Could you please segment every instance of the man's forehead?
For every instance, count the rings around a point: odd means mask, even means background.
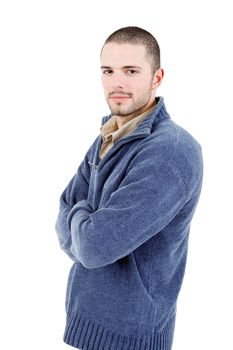
[[[146,51],[144,45],[139,45],[112,43],[107,43],[103,48],[101,58],[101,62],[103,66],[108,66],[115,65],[123,67],[124,66],[136,66],[141,67],[145,64],[146,58]]]
[[[103,48],[102,53],[107,54],[114,52],[115,53],[120,52],[121,54],[124,53],[128,53],[137,51],[138,53],[141,52],[141,54],[145,54],[146,50],[145,46],[142,44],[137,44],[123,43],[111,42],[106,44],[105,44]]]

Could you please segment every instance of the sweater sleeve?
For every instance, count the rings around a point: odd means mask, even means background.
[[[72,242],[70,250],[75,257],[87,268],[96,268],[111,264],[130,253],[164,228],[174,217],[179,212],[186,200],[186,186],[178,173],[171,166],[164,164],[159,166],[156,162],[151,162],[145,157],[141,157],[139,161],[132,165],[117,190],[112,193],[107,203],[96,211],[92,212],[86,200],[82,200],[75,205],[70,212],[67,218],[67,224],[71,232]]]
[[[59,206],[59,211],[57,219],[56,218],[55,228],[58,238],[60,246],[63,251],[67,253],[70,258],[75,261],[77,260],[75,256],[71,253],[70,249],[71,243],[71,234],[69,229],[67,225],[67,218],[73,206],[79,201],[87,198],[89,186],[89,167],[87,163],[87,158],[85,157],[79,166],[77,172],[70,181],[65,189],[62,193],[60,197]]]

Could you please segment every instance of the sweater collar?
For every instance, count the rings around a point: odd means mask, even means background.
[[[164,99],[162,96],[158,96],[157,98],[156,96],[156,106],[142,122],[133,132],[132,135],[141,134],[145,133],[146,135],[151,133],[152,126],[158,124],[161,120],[170,118],[165,106]],[[103,126],[113,115],[111,114],[106,116],[105,115],[102,119],[101,124]]]
[[[106,121],[106,123],[105,124],[101,126],[100,130],[102,135],[103,141],[111,139],[114,145],[120,138],[121,138],[128,135],[130,132],[130,134],[142,123],[145,118],[150,115],[155,108],[156,103],[154,103],[154,105],[141,114],[135,117],[127,122],[122,126],[119,129],[115,115],[112,115],[110,119]]]

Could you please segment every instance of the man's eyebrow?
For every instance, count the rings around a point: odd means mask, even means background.
[[[128,65],[121,67],[124,69],[134,69],[134,68],[138,69],[142,69],[142,67],[135,65]],[[112,67],[108,66],[101,66],[101,69],[112,69]]]
[[[142,67],[135,65],[130,65],[126,66],[123,66],[124,70],[126,68],[130,69],[134,68],[138,69],[142,69]]]
[[[111,69],[111,67],[109,66],[101,66],[101,69]]]

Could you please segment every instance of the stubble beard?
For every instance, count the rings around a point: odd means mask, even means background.
[[[147,105],[151,98],[151,90],[148,89],[148,90],[144,95],[140,97],[135,101],[134,102],[132,94],[131,96],[131,105],[127,107],[121,102],[115,103],[115,106],[112,106],[111,101],[110,103],[108,99],[107,101],[108,105],[113,116],[114,115],[124,117],[126,117],[132,114],[137,114],[138,111]]]

